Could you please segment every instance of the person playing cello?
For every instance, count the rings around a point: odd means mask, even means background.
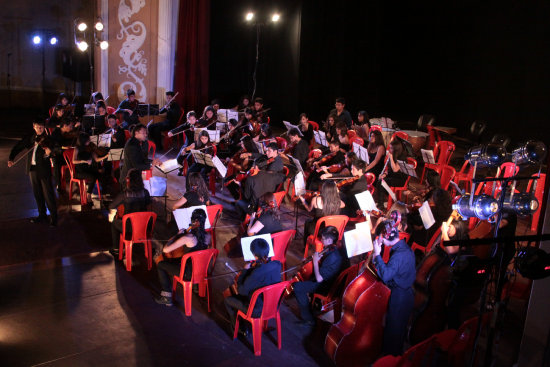
[[[132,126],[140,123],[138,114],[137,113],[137,107],[139,103],[135,96],[135,91],[132,89],[128,89],[126,95],[127,93],[127,98],[121,102],[114,114],[123,113],[123,121],[121,125],[123,129],[128,129]]]

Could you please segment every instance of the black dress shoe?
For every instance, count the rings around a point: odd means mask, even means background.
[[[38,217],[31,218],[30,221],[32,223],[36,223],[34,224],[44,222],[46,221],[46,217],[42,216],[38,216]]]

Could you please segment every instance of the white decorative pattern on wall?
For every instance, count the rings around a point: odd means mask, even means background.
[[[118,19],[121,29],[117,35],[117,39],[124,40],[118,55],[122,58],[124,65],[118,65],[119,71],[119,75],[125,73],[129,80],[123,81],[120,85],[118,91],[118,95],[120,99],[124,99],[127,88],[132,88],[136,93],[136,98],[142,101],[147,101],[147,90],[143,81],[147,73],[147,60],[144,56],[144,51],[139,49],[144,45],[146,37],[146,28],[142,21],[134,21],[130,23],[131,17],[139,12],[145,5],[145,0],[130,0],[130,6],[127,5],[126,0],[120,0],[118,11]]]

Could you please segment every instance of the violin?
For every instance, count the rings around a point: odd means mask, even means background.
[[[86,146],[86,150],[87,152],[92,154],[95,153],[99,158],[106,156],[109,152],[109,148],[102,147],[98,147],[95,143],[91,142],[87,145]]]
[[[171,251],[166,253],[162,251],[158,255],[154,257],[153,261],[158,265],[159,262],[169,259],[180,258],[185,254],[185,246],[181,246]],[[197,221],[193,222],[188,228],[180,232],[167,242],[165,246],[168,246],[175,242],[181,238],[187,235],[193,230],[199,227],[200,223]]]
[[[338,151],[336,152],[332,152],[322,157],[317,161],[312,164],[314,165],[321,166],[326,162],[334,158],[338,152]]]
[[[345,179],[341,181],[336,184],[337,188],[339,189],[344,186],[355,183],[357,181],[362,177],[360,176],[355,176],[357,177],[353,177]]]
[[[309,280],[313,274],[313,256],[310,256],[303,260],[301,264],[294,267],[294,268],[301,267],[298,271],[290,280],[290,282],[286,288],[283,294],[285,297],[289,297],[293,293],[294,289],[293,284],[297,282]],[[326,246],[320,253],[320,259],[329,251],[333,249],[334,246]],[[315,241],[319,241],[318,239]]]

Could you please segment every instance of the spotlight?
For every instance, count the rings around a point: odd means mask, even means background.
[[[102,22],[100,21],[102,20],[98,20],[95,25],[95,29],[98,31],[102,31],[104,28],[104,26]]]
[[[78,30],[82,32],[84,32],[87,28],[87,24],[83,22],[80,22],[77,27]]]
[[[54,36],[55,37],[51,37],[50,40],[50,44],[52,45],[56,45],[58,43],[58,39]]]
[[[107,49],[109,45],[107,41],[101,41],[100,43],[100,47],[102,50],[106,50]]]
[[[272,16],[272,21],[274,22],[278,22],[280,19],[280,15],[278,13],[274,13]]]
[[[247,20],[245,21],[251,21],[254,17],[254,13],[250,12],[249,11],[246,15],[245,19]]]
[[[36,36],[33,36],[32,40],[33,44],[37,45],[41,43],[42,41],[41,37],[38,35],[34,35]]]
[[[466,219],[470,217],[476,217],[482,220],[486,220],[498,213],[500,209],[498,201],[492,197],[488,195],[484,194],[473,197],[472,207],[469,203],[470,201],[470,195],[468,194],[458,198],[458,200],[452,206],[453,209],[458,211],[459,214]]]
[[[502,209],[512,211],[521,216],[525,216],[530,215],[537,211],[539,204],[538,200],[533,196],[529,193],[515,193],[512,195],[511,190],[506,193],[504,200]]]
[[[78,41],[77,47],[83,52],[87,50],[88,49],[88,45],[86,41],[80,41],[79,43]]]
[[[529,279],[535,280],[544,278],[550,275],[550,255],[543,250],[535,247],[525,247],[519,251],[514,260],[515,267],[521,275]]]
[[[520,165],[528,163],[534,164],[538,164],[543,162],[546,157],[547,152],[547,148],[543,142],[531,140],[526,142],[523,146],[514,150],[511,155],[512,155],[512,161],[516,163],[516,165]]]
[[[465,160],[467,160],[473,165],[477,162],[478,166],[498,166],[505,160],[506,156],[506,152],[505,148],[499,145],[488,144],[470,148],[465,156]]]

